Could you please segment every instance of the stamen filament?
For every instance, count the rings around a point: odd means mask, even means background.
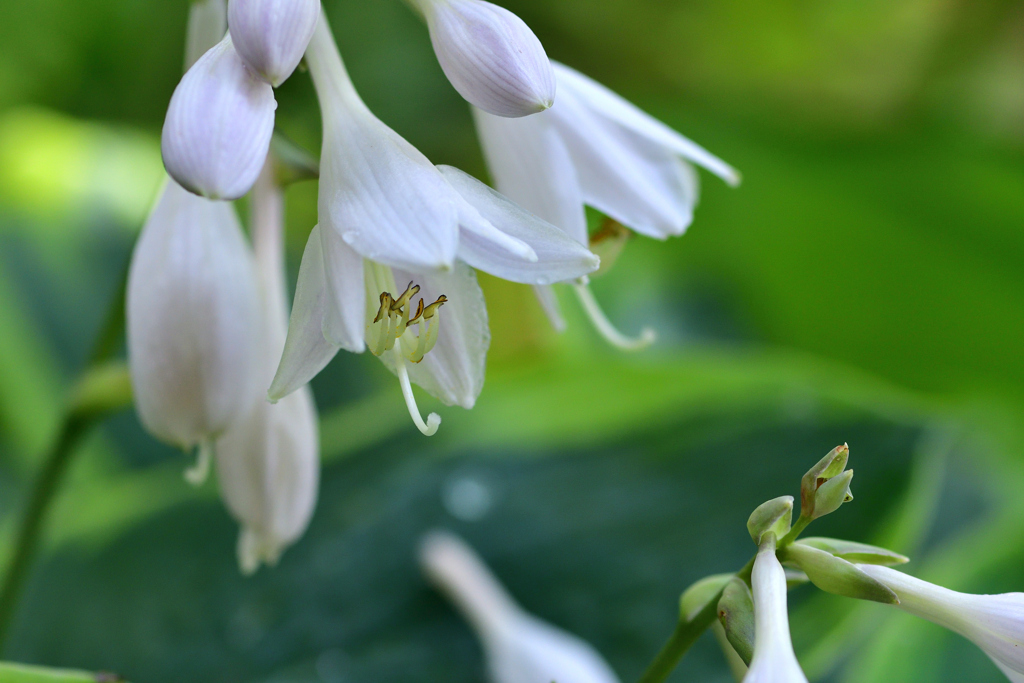
[[[430,413],[425,424],[422,418],[412,390],[411,383],[402,353],[396,348],[394,354],[396,370],[409,413],[418,429],[426,436],[433,436],[437,431],[441,422],[441,417],[435,413]]]
[[[605,340],[615,347],[625,351],[637,351],[647,348],[657,339],[656,331],[648,327],[643,328],[639,336],[634,338],[628,337],[617,330],[604,313],[589,287],[588,283],[583,281],[574,283],[573,287],[584,309],[595,328]]]
[[[214,452],[214,442],[209,440],[204,440],[198,445],[195,465],[185,470],[184,475],[185,480],[190,484],[197,487],[202,485],[208,479]]]

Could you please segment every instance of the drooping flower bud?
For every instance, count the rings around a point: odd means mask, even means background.
[[[170,180],[147,221],[133,253],[127,289],[127,343],[136,406],[143,425],[157,438],[188,449],[216,438],[253,404],[259,328],[258,295],[252,257],[231,204],[195,197]]]
[[[424,572],[440,589],[448,595],[473,626],[484,647],[491,681],[495,683],[618,683],[616,675],[596,651],[584,641],[529,614],[516,604],[475,553],[461,540],[449,533],[433,532],[422,542],[420,560]]]
[[[252,71],[276,88],[289,78],[301,60],[319,19],[320,9],[320,0],[229,0],[228,21],[233,42],[238,53]]]
[[[519,17],[505,9],[483,0],[412,0],[426,19],[435,52],[444,72],[457,91],[470,103],[489,113],[504,117],[521,117],[540,112],[553,106],[556,88],[554,72],[541,43],[530,29]]]
[[[257,178],[266,158],[273,132],[276,106],[272,87],[254,75],[244,64],[228,35],[194,64],[181,80],[171,99],[164,124],[161,144],[164,163],[169,174],[182,186],[193,193],[213,199],[234,200],[247,193]]]

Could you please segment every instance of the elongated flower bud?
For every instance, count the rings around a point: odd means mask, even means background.
[[[228,8],[228,19],[231,35],[237,52],[253,72],[275,87],[287,80],[301,60],[318,21],[320,10],[320,0],[230,0]]]
[[[447,77],[458,92],[470,103],[489,113],[504,117],[521,117],[540,112],[553,106],[556,88],[554,72],[540,41],[519,17],[505,9],[482,0],[412,0],[426,18],[435,53]]]
[[[755,615],[755,637],[753,658],[743,683],[808,683],[800,667],[794,654],[789,628],[787,605],[787,584],[785,571],[775,554],[775,537],[770,532],[762,544],[754,564],[751,580]]]
[[[475,553],[457,537],[447,533],[435,532],[426,538],[421,546],[420,560],[425,574],[452,599],[474,627],[487,655],[490,680],[495,683],[619,683],[616,675],[595,650],[582,640],[523,611],[512,599]]]
[[[229,34],[194,64],[181,80],[169,104],[162,135],[162,152],[166,170],[180,185],[192,192],[213,199],[237,199],[249,191],[259,174],[267,155],[274,126],[276,103],[271,86],[253,75],[237,54]]]
[[[252,256],[232,207],[227,203],[214,202],[192,195],[173,182],[168,182],[136,245],[130,267],[127,296],[127,333],[129,360],[137,410],[145,427],[157,438],[187,449],[218,436],[252,405],[259,322],[258,299]]]

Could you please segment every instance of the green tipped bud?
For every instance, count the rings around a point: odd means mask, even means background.
[[[842,473],[848,461],[849,455],[849,448],[846,443],[833,449],[803,476],[801,483],[801,515],[809,517],[813,514],[815,502],[814,495],[820,486],[828,480]]]
[[[784,537],[791,527],[792,515],[794,500],[793,496],[784,496],[762,503],[751,515],[747,523],[747,527],[753,541],[759,545],[764,534],[770,531],[780,538]]]
[[[683,621],[689,622],[699,613],[720,593],[725,585],[733,578],[735,574],[720,574],[706,577],[691,585],[682,595],[680,599],[680,616]]]
[[[899,599],[894,592],[878,581],[871,577],[851,563],[828,552],[799,543],[792,543],[780,552],[782,561],[793,563],[806,573],[812,583],[823,591],[843,596],[889,604],[899,604]]]
[[[850,491],[850,484],[854,474],[853,470],[848,470],[843,473],[828,480],[819,487],[815,494],[813,510],[811,518],[816,519],[831,513],[838,509],[843,503],[851,501],[853,497]]]
[[[755,627],[753,596],[749,587],[744,581],[738,578],[733,578],[726,585],[718,605],[718,617],[725,631],[727,640],[746,665],[749,667],[753,654]]]
[[[884,548],[844,540],[820,537],[804,538],[796,542],[830,553],[835,556],[853,563],[892,566],[909,563],[909,558]]]

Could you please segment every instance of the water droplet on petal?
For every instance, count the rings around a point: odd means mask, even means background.
[[[357,235],[354,231],[350,231],[342,234],[343,241],[350,245],[354,244],[357,237]]]

